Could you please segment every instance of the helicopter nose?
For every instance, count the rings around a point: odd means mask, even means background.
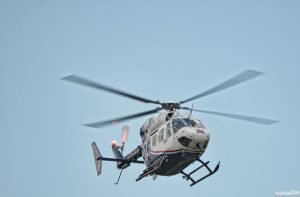
[[[206,149],[207,146],[210,139],[210,134],[208,130],[206,129],[195,129],[193,133],[192,140],[192,141],[190,145],[195,148]]]
[[[196,129],[196,132],[193,137],[195,140],[196,141],[200,143],[207,143],[205,142],[209,141],[210,137],[210,134],[208,130],[206,129],[202,130],[200,129]]]

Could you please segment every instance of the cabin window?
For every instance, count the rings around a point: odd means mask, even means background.
[[[155,146],[156,145],[156,141],[157,135],[155,135],[157,134],[153,135],[151,140],[152,142],[152,146]]]
[[[166,138],[170,137],[171,136],[171,132],[170,123],[171,122],[167,123],[166,130]]]
[[[162,141],[163,141],[164,129],[164,127],[160,129],[158,133],[158,143]]]

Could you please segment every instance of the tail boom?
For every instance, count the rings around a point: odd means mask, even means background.
[[[144,162],[142,161],[136,160],[142,155],[140,146],[139,146],[130,153],[124,157],[118,149],[116,145],[115,146],[114,148],[114,144],[112,147],[115,158],[107,158],[102,156],[95,142],[94,142],[91,144],[92,148],[94,157],[96,168],[97,173],[98,177],[101,173],[102,171],[102,161],[110,161],[117,162],[117,167],[120,169],[124,169],[130,165],[130,163],[144,164]]]

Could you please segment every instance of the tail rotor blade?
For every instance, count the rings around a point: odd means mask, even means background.
[[[128,139],[128,135],[129,129],[128,125],[126,125],[122,127],[122,143],[125,144],[126,143]]]

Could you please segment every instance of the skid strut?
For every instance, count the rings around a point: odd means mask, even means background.
[[[192,183],[189,185],[192,186],[207,178],[212,175],[218,170],[220,165],[220,160],[218,163],[214,169],[215,170],[211,170],[209,166],[208,165],[209,161],[205,162],[204,162],[200,159],[198,157],[197,161],[198,161],[203,165],[201,165],[189,173],[185,173],[184,171],[179,172],[184,175],[183,178],[184,178],[188,181],[189,179]],[[209,172],[208,174],[204,176],[197,180],[195,180],[190,176],[202,168],[205,167]]]

